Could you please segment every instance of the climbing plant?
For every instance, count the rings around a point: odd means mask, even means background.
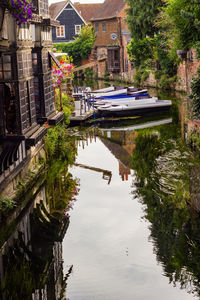
[[[200,67],[197,72],[197,77],[193,78],[191,82],[191,91],[190,98],[192,102],[193,119],[194,118],[200,118]]]

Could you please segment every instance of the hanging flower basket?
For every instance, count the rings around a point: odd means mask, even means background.
[[[25,23],[32,18],[33,8],[33,1],[31,0],[7,0],[9,10],[13,17],[15,18],[18,25]]]

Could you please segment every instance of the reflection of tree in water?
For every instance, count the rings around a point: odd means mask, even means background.
[[[69,225],[69,216],[67,212],[75,198],[79,190],[77,180],[72,177],[68,170],[69,164],[72,164],[76,149],[72,141],[72,146],[67,148],[63,146],[63,152],[56,158],[52,159],[47,169],[46,177],[40,184],[36,185],[39,189],[35,191],[36,187],[34,187],[35,199],[30,199],[28,204],[23,210],[18,220],[16,220],[15,229],[10,235],[9,239],[5,243],[3,254],[0,252],[0,299],[4,300],[33,299],[46,299],[51,300],[55,299],[60,300],[65,299],[66,282],[72,270],[72,265],[69,269],[65,277],[63,271],[62,248],[62,241]],[[45,186],[42,184],[45,180]]]
[[[142,204],[145,205],[145,216],[150,222],[151,238],[154,245],[154,251],[158,260],[163,266],[165,276],[169,277],[170,282],[174,284],[178,283],[190,293],[200,295],[200,228],[199,213],[194,211],[190,205],[189,184],[190,186],[189,178],[192,161],[192,155],[185,146],[179,137],[179,129],[172,124],[152,130],[140,131],[136,140],[136,147],[133,152],[132,163],[136,178],[135,188],[133,193],[135,197],[139,197]]]

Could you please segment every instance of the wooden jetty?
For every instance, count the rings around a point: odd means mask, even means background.
[[[87,100],[83,99],[78,99],[80,100],[75,100],[75,109],[70,118],[70,124],[73,125],[78,125],[93,117],[95,118],[97,111],[97,109],[96,109],[87,102]]]

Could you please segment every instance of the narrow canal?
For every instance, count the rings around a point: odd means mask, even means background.
[[[200,295],[200,189],[200,162],[184,142],[184,124],[187,118],[184,100],[181,105],[174,105],[170,114],[153,117],[132,119],[106,123],[96,122],[87,127],[67,128],[69,140],[66,145],[73,153],[73,165],[69,168],[64,158],[53,161],[50,168],[44,178],[39,178],[30,194],[26,195],[27,200],[22,212],[11,227],[1,226],[0,231],[1,253],[0,258],[1,300],[21,299],[48,300],[108,300],[144,300],[148,299],[157,300],[184,300],[199,299]],[[71,197],[70,210],[63,212],[66,197]],[[152,90],[151,95],[158,93]],[[166,100],[170,95],[164,95]]]
[[[177,127],[172,123],[170,118],[165,118],[161,120],[148,121],[136,126],[128,126],[121,128],[103,129],[99,131],[99,137],[92,137],[92,131],[79,142],[78,150],[77,165],[71,169],[72,174],[80,179],[80,193],[71,215],[70,226],[63,242],[63,255],[65,266],[73,265],[73,271],[68,281],[67,290],[67,296],[70,300],[115,299],[190,299],[194,297],[186,292],[194,291],[189,280],[194,276],[188,271],[186,265],[189,253],[183,249],[189,245],[188,229],[181,228],[186,220],[183,210],[187,210],[182,188],[186,190],[188,172],[187,162],[190,155],[185,150],[179,136],[176,136]],[[182,243],[185,235],[185,244],[182,250]],[[109,171],[110,175],[104,176],[104,173]],[[131,130],[132,127],[144,129]],[[185,207],[179,209],[179,205]]]

